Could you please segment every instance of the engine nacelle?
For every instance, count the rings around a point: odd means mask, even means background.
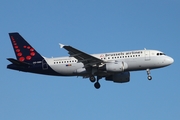
[[[75,69],[74,73],[83,73],[87,72],[85,68],[80,68],[76,70]]]
[[[131,81],[130,80],[130,73],[128,72],[121,72],[123,73],[119,73],[112,75],[111,75],[105,78],[107,81],[112,81],[118,83],[123,83]]]
[[[106,70],[109,72],[121,72],[127,69],[128,67],[127,63],[123,62],[113,62],[111,63],[106,63]]]

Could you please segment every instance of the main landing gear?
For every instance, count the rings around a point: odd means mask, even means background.
[[[100,85],[99,80],[101,79],[101,77],[97,76],[97,82],[95,76],[91,76],[89,78],[91,82],[95,82],[94,84],[94,86],[96,89],[99,89],[101,85]],[[95,81],[96,81],[96,82]]]
[[[152,80],[152,76],[150,74],[150,69],[145,70],[147,71],[148,78],[147,76],[148,80]]]
[[[94,87],[97,89],[101,88],[100,87],[100,83],[98,81],[94,83]]]
[[[94,83],[96,80],[97,79],[93,76],[91,76],[89,77],[90,81]]]

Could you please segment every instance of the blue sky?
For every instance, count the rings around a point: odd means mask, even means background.
[[[176,120],[180,120],[180,90],[179,67],[180,21],[180,1],[176,0],[140,0],[136,1],[132,0],[126,0],[122,1],[118,0],[92,0],[88,1],[80,0],[75,1],[69,0],[55,0],[37,1],[33,0],[29,1],[17,0],[18,1],[9,0],[7,1],[2,1],[0,5],[0,13],[1,17],[0,22],[0,35],[1,44],[0,51],[1,55],[0,78],[0,120],[37,120],[41,119],[45,120],[70,119],[78,119],[82,120],[87,119],[101,119],[106,120],[113,119],[115,120],[120,119],[127,120],[131,119],[146,120],[159,119],[167,120],[171,119]],[[47,57],[68,56],[67,51],[60,49],[58,43],[61,43],[73,46],[87,53],[97,53],[141,49],[156,49],[164,52],[168,55],[174,58],[175,62],[170,66],[164,68],[150,71],[154,80],[148,82],[146,72],[147,71],[131,72],[131,80],[129,83],[121,84],[105,81],[104,79],[100,80],[101,88],[97,91],[88,79],[83,79],[80,77],[61,77],[47,76],[21,72],[6,69],[6,65],[10,63],[5,58],[15,57],[8,35],[9,32],[19,32],[38,52]]]

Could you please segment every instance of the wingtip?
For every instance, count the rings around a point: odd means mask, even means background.
[[[60,43],[59,42],[60,48],[62,48],[66,45],[64,45]]]

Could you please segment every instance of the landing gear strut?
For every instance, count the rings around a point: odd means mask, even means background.
[[[145,70],[147,71],[148,78],[147,76],[148,80],[152,80],[152,76],[150,74],[150,69]]]

